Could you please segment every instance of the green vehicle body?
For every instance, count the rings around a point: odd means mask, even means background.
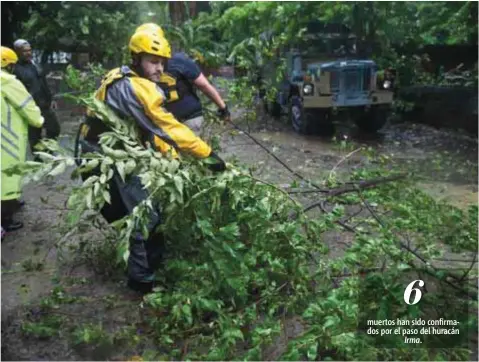
[[[331,128],[333,120],[340,114],[350,116],[362,131],[375,132],[382,128],[386,121],[394,96],[394,84],[395,74],[392,70],[379,71],[375,61],[368,59],[357,59],[355,50],[356,40],[355,35],[340,33],[323,32],[314,34],[306,34],[299,43],[279,51],[278,59],[262,68],[260,77],[268,84],[272,84],[278,91],[274,101],[269,100],[265,102],[267,111],[274,116],[287,114],[294,129],[300,133],[310,133]],[[276,81],[276,72],[281,61],[286,61],[286,70],[279,81]]]

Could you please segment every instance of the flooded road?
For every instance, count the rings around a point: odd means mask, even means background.
[[[406,123],[388,124],[377,135],[364,135],[348,122],[338,123],[334,134],[325,136],[310,135],[306,136],[295,133],[283,120],[277,121],[269,120],[250,128],[250,134],[265,146],[290,167],[307,178],[317,183],[321,183],[333,172],[344,177],[352,170],[370,165],[372,161],[366,156],[373,154],[382,161],[386,167],[410,173],[417,182],[417,186],[432,195],[458,206],[468,203],[477,203],[478,143],[474,136],[450,130],[434,128],[426,125]],[[265,179],[285,186],[295,179],[293,175],[245,134],[224,134],[221,142],[223,154],[239,160],[256,168],[256,175]],[[240,129],[247,130],[247,125],[241,125]]]

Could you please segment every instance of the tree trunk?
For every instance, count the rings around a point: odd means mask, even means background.
[[[189,12],[190,18],[192,18],[196,17],[198,12],[197,11],[197,6],[196,1],[192,1],[187,3],[189,7]]]
[[[468,43],[473,44],[478,44],[478,25],[477,21],[478,17],[478,4],[475,0],[474,2],[469,2],[469,16],[468,20],[469,26],[471,29],[475,29],[475,31],[471,31],[469,36]]]
[[[353,6],[352,15],[353,20],[352,23],[352,30],[355,35],[357,40],[356,43],[356,51],[359,58],[363,57],[365,45],[364,38],[364,20],[365,20],[363,15],[364,11],[363,7],[363,3],[359,3],[355,2]]]
[[[171,1],[168,3],[170,15],[173,25],[177,26],[191,18],[196,17],[198,12],[197,9],[197,5],[196,1],[188,1],[190,2],[182,1]]]
[[[374,8],[374,3],[370,2],[366,2],[367,13],[369,14],[368,26],[368,30],[366,36],[365,43],[365,47],[363,57],[366,58],[370,58],[375,51],[375,45],[377,25],[378,20]]]
[[[175,1],[170,1],[168,4],[169,7],[170,17],[173,24],[173,25],[177,26],[180,22],[181,16],[181,8],[177,5],[181,5],[181,2]]]

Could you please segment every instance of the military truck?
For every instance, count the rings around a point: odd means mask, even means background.
[[[280,51],[279,58],[275,64],[269,64],[261,71],[261,78],[278,88],[277,97],[272,101],[265,98],[265,108],[273,116],[278,117],[282,114],[286,114],[294,130],[299,133],[306,134],[319,131],[332,130],[334,119],[341,115],[353,120],[362,131],[375,132],[382,128],[386,121],[393,99],[395,84],[395,72],[391,69],[380,71],[374,61],[369,59],[358,59],[356,55],[356,36],[346,31],[331,31],[331,27],[324,27],[321,32],[308,32],[295,44],[291,44],[286,51]],[[279,82],[274,82],[280,59],[286,60],[286,71]]]

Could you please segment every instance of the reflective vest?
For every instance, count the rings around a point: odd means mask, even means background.
[[[0,70],[1,82],[1,167],[2,171],[15,164],[24,162],[26,158],[26,153],[28,141],[28,126],[40,128],[43,125],[44,121],[40,111],[35,102],[24,86],[15,76],[10,74],[4,70]],[[2,172],[1,181],[1,190],[2,200],[18,199],[21,194],[21,176],[8,176]]]

